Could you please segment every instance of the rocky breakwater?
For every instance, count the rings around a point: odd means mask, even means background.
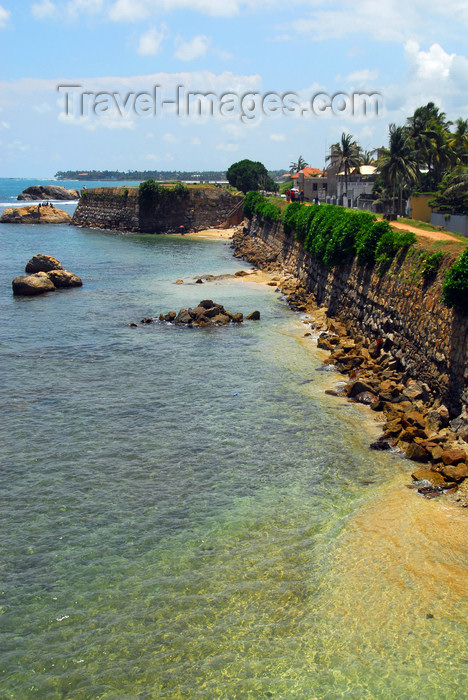
[[[239,324],[243,322],[244,316],[242,312],[232,313],[226,310],[223,305],[206,299],[199,302],[196,307],[187,309],[181,308],[178,313],[171,311],[167,313],[161,313],[159,316],[159,321],[189,328],[198,327],[221,326],[225,326],[229,324]],[[257,309],[246,316],[246,320],[260,320],[260,312]],[[152,317],[147,317],[142,319],[141,324],[153,324],[157,319]],[[130,326],[136,327],[139,324],[131,323]]]
[[[0,223],[27,224],[70,224],[72,220],[68,213],[60,209],[53,206],[47,206],[33,205],[35,206],[15,207],[9,207],[4,209],[0,218]]]
[[[14,278],[12,282],[13,294],[24,296],[34,296],[58,289],[82,286],[82,279],[73,273],[63,269],[62,265],[57,259],[52,256],[41,254],[37,254],[30,259],[27,264],[25,269],[26,275],[21,275]]]
[[[27,188],[20,193],[17,198],[18,201],[33,201],[56,200],[77,200],[80,196],[79,192],[75,189],[68,189],[62,186],[48,185],[35,185]]]

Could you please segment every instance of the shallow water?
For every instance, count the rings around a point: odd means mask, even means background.
[[[1,560],[2,696],[6,698],[413,698],[462,698],[467,693],[467,561],[466,512],[445,501],[425,501],[404,487],[412,467],[395,455],[370,453],[368,445],[378,431],[367,410],[323,394],[334,373],[322,372],[319,357],[297,320],[271,288],[230,280],[194,285],[195,275],[231,272],[247,265],[233,259],[227,243],[168,236],[129,236],[70,227],[0,226],[2,257],[0,282],[2,385],[2,512],[4,521]],[[189,330],[158,324],[130,329],[128,323],[210,297],[233,312],[260,309],[262,319],[239,327]],[[51,253],[85,281],[82,289],[65,290],[37,298],[13,298],[11,280],[35,252]]]

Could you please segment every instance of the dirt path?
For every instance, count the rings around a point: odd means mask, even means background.
[[[404,230],[413,232],[418,235],[433,240],[445,240],[458,241],[458,239],[451,235],[440,231],[432,230],[425,230],[414,227],[405,223],[398,222],[393,220],[390,224],[392,228],[400,230]]]

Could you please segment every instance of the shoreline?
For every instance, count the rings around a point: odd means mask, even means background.
[[[327,315],[327,307],[318,307],[314,296],[278,259],[278,255],[258,237],[253,238],[242,224],[233,236],[234,255],[247,261],[277,282],[277,287],[285,296],[291,310],[306,313],[311,317],[310,326],[318,332],[317,347],[329,353],[323,364],[332,364],[339,372],[347,377],[346,385],[325,391],[328,394],[370,407],[380,419],[384,433],[369,447],[376,451],[397,449],[403,457],[416,463],[411,475],[413,483],[407,485],[426,498],[432,498],[444,494],[459,505],[468,507],[468,435],[451,423],[448,410],[428,386],[408,375],[388,353],[382,341],[365,338],[355,329],[347,327],[338,319]]]

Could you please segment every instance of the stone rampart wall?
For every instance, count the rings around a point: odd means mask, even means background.
[[[117,188],[97,188],[88,190],[80,200],[73,218],[73,223],[77,225],[123,231],[153,233],[165,233],[180,232],[182,225],[186,231],[214,226],[220,226],[228,219],[231,212],[239,201],[239,197],[232,194],[224,189],[212,187],[198,187],[189,189],[188,194],[172,198],[152,212],[142,212],[139,207],[138,188]]]
[[[327,306],[330,315],[338,316],[348,327],[368,336],[386,339],[393,355],[399,359],[412,375],[424,381],[446,401],[454,414],[459,413],[463,404],[468,403],[468,318],[445,307],[441,300],[442,285],[445,273],[455,259],[447,254],[441,262],[437,275],[434,279],[425,281],[421,269],[423,260],[420,249],[410,249],[407,255],[403,253],[395,259],[389,270],[382,274],[375,270],[353,264],[331,269],[325,267],[312,258],[292,236],[285,236],[281,224],[261,225],[254,221],[250,225],[252,233],[279,254],[280,261],[314,293],[319,303]]]

